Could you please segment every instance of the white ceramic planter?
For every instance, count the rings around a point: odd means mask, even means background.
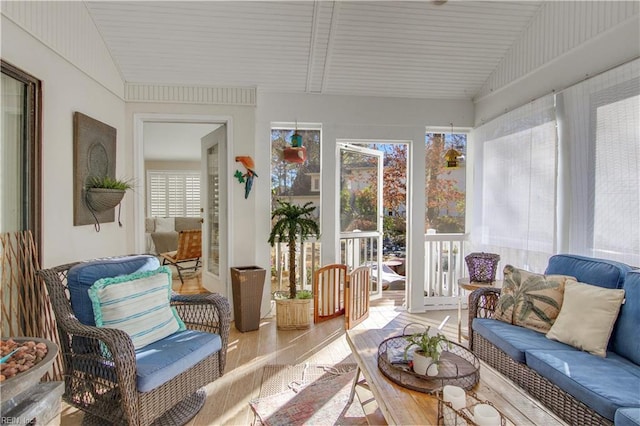
[[[438,366],[431,357],[425,357],[422,352],[416,351],[413,357],[413,369],[417,374],[431,376],[436,376],[438,373]]]

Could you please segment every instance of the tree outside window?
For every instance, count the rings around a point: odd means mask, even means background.
[[[443,133],[427,133],[426,139],[426,215],[425,219],[426,229],[434,229],[439,233],[465,233],[465,208],[466,174],[465,165],[467,138],[467,134]]]

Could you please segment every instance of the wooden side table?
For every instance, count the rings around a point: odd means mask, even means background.
[[[491,283],[471,282],[468,277],[458,279],[459,292],[458,299],[458,342],[461,343],[462,339],[468,339],[468,335],[465,335],[462,331],[462,306],[463,290],[471,292],[479,288],[491,287],[502,288],[502,280],[496,280]],[[469,324],[467,324],[467,329],[468,331]]]

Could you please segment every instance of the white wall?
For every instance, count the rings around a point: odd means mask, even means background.
[[[116,222],[102,224],[102,231],[97,234],[92,225],[73,226],[73,112],[78,111],[116,128],[117,132],[116,176],[126,176],[131,174],[131,169],[124,158],[131,155],[131,142],[124,137],[124,84],[121,80],[117,88],[112,75],[106,76],[107,84],[97,80],[28,33],[2,13],[2,58],[36,77],[42,81],[43,100],[42,111],[42,211],[43,244],[40,248],[44,268],[72,261],[126,253],[131,246],[127,244],[127,234],[132,231],[131,194],[127,195],[123,202],[124,228],[119,228]],[[110,57],[93,54],[97,67],[104,70],[115,69]],[[104,49],[103,45],[90,46],[97,51]],[[87,34],[84,41],[91,40],[93,34]]]
[[[425,131],[427,126],[438,126],[450,128],[452,122],[457,127],[471,127],[473,123],[473,106],[471,101],[425,100],[389,98],[259,93],[257,102],[255,143],[256,166],[259,177],[254,184],[256,205],[255,216],[257,231],[254,245],[256,264],[269,270],[270,248],[267,242],[270,226],[270,130],[272,122],[322,123],[321,167],[322,171],[321,194],[321,219],[322,265],[338,261],[339,251],[339,212],[336,197],[338,178],[337,174],[336,141],[342,139],[392,140],[409,142],[411,146],[409,155],[410,171],[414,184],[407,197],[412,203],[407,219],[412,231],[408,236],[409,262],[408,280],[418,283],[407,301],[412,310],[423,309],[424,256],[425,164]],[[269,289],[265,288],[263,300],[263,314],[269,310]]]

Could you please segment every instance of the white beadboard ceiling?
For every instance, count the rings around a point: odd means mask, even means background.
[[[306,1],[296,2],[274,1],[199,1],[195,2],[147,1],[138,2],[110,1],[85,2],[89,12],[127,83],[139,83],[255,87],[266,91],[429,98],[471,99],[477,94],[512,46],[518,40],[541,7],[542,1],[524,1],[520,2],[451,0],[441,5],[431,1],[412,2],[386,1]]]

